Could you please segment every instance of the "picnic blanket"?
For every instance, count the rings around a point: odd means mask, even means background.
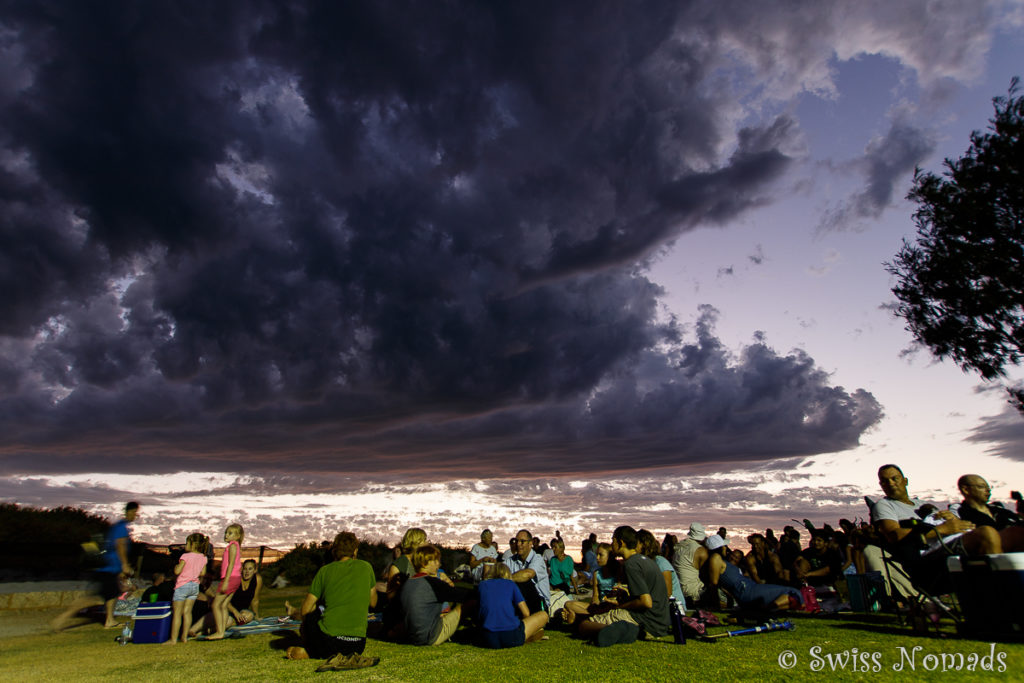
[[[227,630],[227,633],[237,633],[245,635],[260,633],[268,633],[283,630],[298,630],[300,626],[300,622],[286,617],[265,617],[245,624],[233,626]]]

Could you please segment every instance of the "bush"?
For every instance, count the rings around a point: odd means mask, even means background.
[[[261,573],[266,583],[272,583],[279,575],[283,575],[291,585],[309,585],[319,568],[333,560],[331,553],[331,540],[319,542],[299,543],[274,563],[266,566]],[[376,575],[381,576],[394,557],[392,547],[382,540],[374,542],[361,541],[359,546],[358,557],[370,563]],[[440,546],[442,554],[442,565],[449,574],[455,567],[467,561],[468,553],[463,549],[452,549]]]

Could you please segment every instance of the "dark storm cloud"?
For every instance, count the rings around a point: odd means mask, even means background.
[[[877,219],[893,202],[893,195],[897,184],[909,184],[914,168],[934,150],[935,142],[932,133],[901,121],[895,121],[885,135],[872,140],[866,148],[863,156],[849,165],[864,175],[866,186],[827,214],[819,227],[820,230],[840,230],[860,227],[864,219]]]
[[[0,35],[0,50],[11,59],[0,71],[0,283],[7,297],[0,314],[0,423],[5,435],[0,457],[9,472],[116,471],[236,471],[485,473],[572,471],[583,462],[613,468],[803,455],[851,448],[882,412],[871,394],[832,386],[810,357],[754,344],[734,359],[721,348],[706,310],[690,334],[677,321],[659,322],[659,287],[644,277],[645,259],[694,226],[723,223],[770,200],[772,185],[791,166],[798,126],[786,115],[736,130],[722,114],[731,104],[708,80],[729,48],[678,39],[681,5],[656,2],[641,12],[624,5],[320,3],[31,3],[9,3]]]
[[[987,452],[993,455],[1019,461],[1024,460],[1024,423],[1019,412],[1013,407],[1007,406],[1001,413],[984,418],[979,425],[972,429],[966,441],[988,445]],[[1001,387],[992,387],[1001,392],[1005,390]],[[1010,483],[1019,488],[1020,484]]]

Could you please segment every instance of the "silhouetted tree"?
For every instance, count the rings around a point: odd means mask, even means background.
[[[975,371],[988,381],[1006,376],[1006,367],[1020,364],[1024,353],[1024,97],[1018,95],[1019,79],[1014,77],[1007,96],[993,98],[995,113],[986,132],[972,132],[970,148],[961,159],[945,159],[942,177],[916,169],[913,188],[907,196],[918,205],[914,217],[917,228],[916,242],[905,241],[900,251],[885,268],[898,279],[892,290],[899,301],[896,313],[907,321],[907,329],[939,359],[952,358],[965,371]],[[1010,388],[1011,402],[1024,413],[1024,391]]]
[[[88,540],[95,535],[102,535],[110,527],[110,522],[103,517],[78,508],[63,506],[50,509],[44,509],[10,503],[0,503],[0,542],[67,543],[75,545]]]
[[[111,524],[105,518],[78,508],[66,507],[44,509],[10,503],[0,503],[0,580],[9,575],[19,580],[30,577],[69,578],[75,576],[82,567],[80,563],[82,552],[80,543],[102,537]]]

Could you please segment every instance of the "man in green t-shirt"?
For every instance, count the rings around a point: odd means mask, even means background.
[[[289,659],[324,658],[328,661],[316,671],[327,671],[368,667],[378,663],[380,659],[361,656],[365,647],[368,608],[376,605],[376,578],[370,563],[357,559],[358,541],[355,535],[349,532],[341,532],[335,538],[332,549],[335,561],[321,568],[316,574],[301,608],[302,623],[301,632],[304,647],[291,647],[288,651]]]

